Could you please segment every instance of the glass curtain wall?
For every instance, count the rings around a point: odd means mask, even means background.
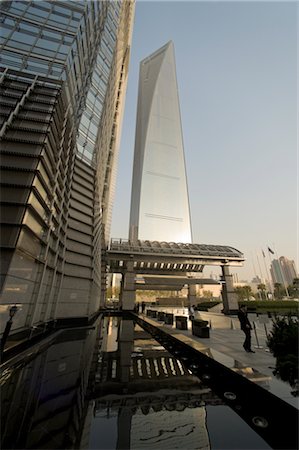
[[[114,182],[125,92],[134,12],[134,1],[62,1],[2,1],[1,6],[1,130],[1,219],[2,225],[1,252],[1,280],[2,306],[0,310],[2,330],[8,318],[8,310],[11,304],[17,304],[19,311],[14,318],[13,329],[20,330],[42,323],[65,318],[90,318],[98,309],[105,290],[105,268],[101,264],[101,250],[108,238],[114,187]]]

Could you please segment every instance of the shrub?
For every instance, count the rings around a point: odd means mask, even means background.
[[[209,311],[209,309],[215,306],[220,303],[222,302],[218,301],[214,301],[210,300],[212,301],[204,302],[200,303],[196,305],[195,310],[202,311]]]
[[[274,318],[273,327],[268,338],[267,343],[271,352],[276,358],[276,365],[275,374],[284,381],[288,381],[293,388],[298,384],[298,321],[290,316],[282,318]],[[298,391],[293,395],[298,395]]]
[[[243,300],[238,302],[240,307],[240,305],[246,305],[249,313],[250,312],[290,312],[298,315],[298,306],[299,306],[298,302],[290,300],[284,300],[280,301],[278,300],[274,300],[266,301],[268,300],[254,301],[247,301]]]

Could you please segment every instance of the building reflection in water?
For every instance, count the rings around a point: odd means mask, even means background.
[[[88,444],[81,442],[81,448],[153,449],[170,448],[210,449],[209,437],[206,425],[206,403],[222,404],[221,400],[188,371],[181,362],[170,354],[137,325],[128,320],[123,320],[118,323],[116,318],[107,318],[102,337],[100,355],[96,369],[94,392],[95,397],[94,408],[95,419],[91,427],[86,423],[86,428],[90,429],[90,440]],[[111,323],[117,328],[118,333],[110,332]],[[104,433],[110,428],[110,434]]]
[[[81,431],[81,423],[86,413],[86,396],[88,384],[88,377],[91,367],[96,335],[95,330],[77,330],[64,332],[47,348],[36,356],[32,355],[16,364],[13,369],[4,371],[1,381],[2,406],[1,411],[1,449],[12,448],[65,449],[74,447]]]
[[[252,448],[268,448],[264,441],[234,412],[197,377],[192,374],[176,356],[169,353],[146,332],[131,320],[125,320],[118,317],[105,317],[98,320],[97,329],[80,329],[64,331],[57,337],[43,346],[37,354],[28,354],[25,359],[20,359],[4,371],[1,380],[2,389],[1,428],[2,449],[67,449],[71,448],[88,449],[185,449],[209,449],[213,440],[220,436],[220,443],[225,439],[231,445],[232,434],[230,427],[222,428],[223,416],[229,412],[234,433],[240,435],[242,440]],[[243,448],[239,445],[230,448]]]

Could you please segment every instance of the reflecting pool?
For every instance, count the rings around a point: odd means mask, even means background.
[[[251,427],[208,386],[186,366],[183,359],[168,351],[134,321],[118,317],[101,317],[93,328],[63,330],[36,349],[27,352],[25,357],[15,359],[6,366],[1,378],[2,399],[1,418],[2,422],[1,431],[2,449],[151,449],[264,449],[271,448],[259,434]]]

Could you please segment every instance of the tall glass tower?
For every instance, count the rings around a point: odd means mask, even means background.
[[[180,113],[173,43],[169,42],[140,63],[139,87],[132,188],[130,223],[130,240],[151,240],[187,243],[192,243],[188,194]]]
[[[0,314],[2,331],[8,316],[7,311],[12,304],[17,304],[19,310],[14,319],[14,331],[23,330],[36,324],[67,318],[89,319],[97,310],[105,288],[105,268],[101,266],[101,249],[109,237],[116,168],[126,87],[134,12],[134,1],[91,1],[87,0],[49,1],[26,1],[1,1],[1,122],[0,127],[1,149],[1,305]]]

